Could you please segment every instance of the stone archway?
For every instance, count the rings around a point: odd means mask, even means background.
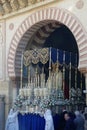
[[[36,12],[32,14],[22,22],[22,23],[17,30],[12,39],[9,52],[8,59],[8,69],[9,77],[13,77],[20,76],[20,71],[17,72],[19,73],[15,73],[15,64],[17,70],[20,70],[21,56],[21,55],[25,48],[28,42],[31,37],[36,31],[36,30],[41,28],[43,26],[50,22],[55,21],[56,21],[63,24],[68,27],[73,34],[77,42],[79,53],[79,68],[86,68],[87,62],[87,44],[86,33],[83,27],[77,18],[72,14],[68,11],[63,9],[55,8],[46,8],[48,9],[41,10]],[[18,57],[15,63],[15,56],[19,56]],[[38,38],[40,41],[39,37]]]

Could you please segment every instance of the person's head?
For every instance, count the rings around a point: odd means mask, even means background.
[[[70,118],[69,113],[65,113],[64,116],[64,118],[66,121]]]
[[[80,115],[80,112],[79,111],[75,111],[75,115],[78,116]]]
[[[63,106],[62,111],[63,112],[67,111],[65,106],[64,108]]]

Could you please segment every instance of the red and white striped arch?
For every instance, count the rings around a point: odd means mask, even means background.
[[[86,68],[87,64],[87,44],[86,33],[83,27],[79,21],[73,14],[68,11],[64,9],[54,8],[46,8],[48,9],[41,10],[34,13],[28,16],[19,27],[13,37],[11,43],[9,51],[8,60],[8,69],[9,77],[13,77],[20,76],[20,71],[21,55],[28,43],[31,37],[39,30],[39,34],[41,31],[41,36],[43,37],[43,32],[39,29],[42,28],[44,26],[48,26],[49,23],[54,24],[54,22],[57,26],[57,23],[61,23],[68,27],[70,29],[74,36],[77,42],[79,53],[79,68]],[[38,42],[39,40],[38,44],[41,43],[43,43],[44,39],[43,40],[43,42],[39,37],[35,36],[36,38],[34,39],[39,39]],[[52,25],[51,31],[48,32],[51,32],[53,28],[53,26]],[[45,37],[46,39],[46,36]]]

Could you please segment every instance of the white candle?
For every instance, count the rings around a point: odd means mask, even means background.
[[[28,93],[29,98],[31,95],[31,93],[32,89],[30,88],[27,89]]]
[[[26,110],[28,113],[28,106],[26,104]]]
[[[48,82],[48,87],[50,91],[51,88],[51,81],[49,77]]]
[[[35,88],[34,90],[34,94],[37,98],[38,94],[38,88]]]
[[[34,113],[34,107],[31,107],[31,113]]]
[[[48,92],[47,88],[43,88],[44,90],[44,97],[46,97],[48,93]]]
[[[19,91],[19,95],[23,96],[24,94],[23,89],[20,89]]]
[[[28,88],[26,88],[26,95],[28,98]]]
[[[35,108],[35,112],[37,113],[39,108],[38,107],[37,105]]]
[[[24,93],[25,98],[26,96],[26,88],[23,89]]]
[[[43,88],[40,88],[39,91],[40,98],[41,97],[43,96]]]
[[[60,91],[62,88],[62,73],[63,72],[59,71],[58,82],[59,85],[58,86]]]
[[[29,107],[29,111],[30,113],[34,113],[34,108],[33,107]]]
[[[57,70],[56,77],[56,91],[58,88],[59,81],[58,83],[59,79],[59,75]]]

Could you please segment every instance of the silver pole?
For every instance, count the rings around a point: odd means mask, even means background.
[[[51,75],[51,48],[50,46],[50,51],[49,62],[49,78]]]
[[[75,89],[77,89],[77,53],[76,55],[76,63],[75,74]]]
[[[63,64],[64,64],[63,67],[63,80],[62,78],[63,84],[63,92],[64,92],[65,80],[65,51],[64,51]]]
[[[23,72],[23,53],[22,51],[21,60],[21,75],[20,84],[20,88],[22,88],[22,84]]]
[[[71,89],[71,52],[70,54],[70,59],[69,72],[69,92]],[[69,97],[71,97],[71,93],[69,93]]]

